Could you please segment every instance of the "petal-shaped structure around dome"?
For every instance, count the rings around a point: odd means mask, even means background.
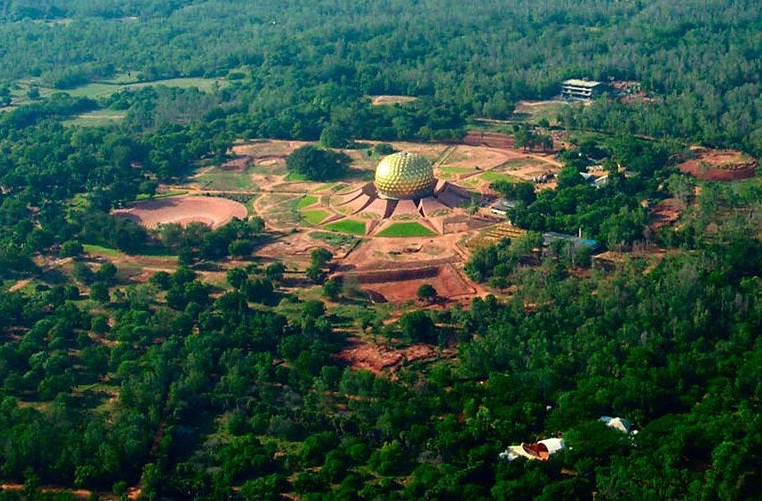
[[[381,198],[392,199],[418,199],[432,195],[436,182],[433,173],[433,166],[428,160],[419,154],[406,152],[399,152],[387,156],[381,160],[376,169],[374,184]]]

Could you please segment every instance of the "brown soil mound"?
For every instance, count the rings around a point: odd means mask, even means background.
[[[243,172],[251,163],[251,157],[237,157],[226,162],[221,165],[221,169],[224,171]]]
[[[721,181],[731,181],[754,177],[757,164],[755,160],[739,151],[731,150],[721,150],[701,149],[696,151],[696,156],[679,164],[678,169],[682,172],[704,180]]]
[[[653,231],[657,230],[660,228],[671,225],[679,219],[680,214],[685,208],[685,202],[678,199],[668,199],[660,202],[652,209],[651,216],[650,226]]]
[[[437,276],[440,268],[432,266],[409,269],[397,269],[378,271],[373,271],[353,273],[352,276],[358,280],[361,284],[372,284],[408,280],[423,279]]]
[[[201,222],[214,228],[224,225],[235,217],[241,219],[245,218],[249,213],[243,204],[231,200],[215,197],[185,196],[150,200],[130,204],[128,208],[113,210],[114,215],[125,217],[151,229],[161,224],[176,223],[184,226],[191,222]]]
[[[492,132],[481,132],[471,131],[460,141],[464,144],[472,146],[487,146],[497,148],[513,149],[513,138],[511,135]]]
[[[404,362],[436,358],[436,352],[431,346],[422,344],[412,345],[402,349],[398,350],[386,345],[378,345],[364,342],[355,338],[350,340],[350,346],[346,348],[336,355],[336,358],[356,369],[369,370],[377,375],[386,369],[393,371],[397,370]]]
[[[440,297],[447,299],[453,299],[471,295],[476,292],[452,265],[447,264],[438,266],[431,266],[409,269],[395,269],[380,271],[360,272],[350,274],[362,284],[363,288],[383,297],[386,301],[401,302],[417,299],[417,289],[425,283],[432,285],[436,290]]]

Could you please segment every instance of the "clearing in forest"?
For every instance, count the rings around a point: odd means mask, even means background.
[[[127,208],[117,209],[112,212],[116,215],[126,217],[150,229],[157,227],[161,224],[176,223],[183,225],[193,222],[200,222],[216,228],[225,224],[234,218],[242,219],[248,216],[247,208],[241,203],[219,197],[187,196],[181,196],[150,200],[132,203]]]
[[[721,181],[731,181],[754,177],[756,171],[757,163],[753,158],[746,154],[736,150],[717,150],[697,147],[692,149],[692,157],[679,164],[678,169],[682,172],[704,180]]]
[[[382,281],[383,273],[378,273],[372,283],[364,283],[364,278],[359,276],[359,281],[365,289],[375,292],[377,296],[383,297],[387,301],[397,303],[404,302],[416,297],[419,287],[424,284],[432,285],[440,298],[447,300],[457,300],[461,298],[469,298],[477,291],[451,264],[434,267],[430,273],[427,269],[415,270],[405,270],[406,273],[401,276],[389,276],[388,280]]]
[[[529,123],[537,124],[540,120],[545,119],[552,125],[558,125],[557,117],[563,109],[569,106],[569,102],[558,99],[559,100],[529,101],[518,101],[513,112],[513,117]]]
[[[372,105],[376,106],[383,105],[404,104],[412,102],[416,100],[417,98],[413,96],[397,95],[379,95],[375,96],[371,96],[371,101]]]
[[[69,89],[61,90],[40,86],[40,93],[43,98],[58,92],[65,92],[74,97],[85,97],[95,99],[105,98],[126,89],[135,90],[151,86],[159,86],[183,88],[196,88],[204,92],[210,92],[216,84],[220,86],[227,85],[227,79],[199,78],[178,78],[157,80],[148,82],[118,83],[107,81],[89,83]]]
[[[437,358],[437,352],[432,346],[421,344],[414,344],[401,349],[396,349],[386,344],[382,345],[365,342],[357,338],[349,338],[347,347],[337,354],[335,357],[355,369],[367,370],[376,374],[381,374],[384,370],[397,371],[403,364],[421,360],[427,360]]]

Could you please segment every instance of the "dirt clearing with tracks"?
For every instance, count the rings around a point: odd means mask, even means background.
[[[199,222],[216,228],[225,224],[235,217],[241,219],[245,218],[248,214],[246,207],[241,203],[218,197],[184,196],[150,200],[131,204],[126,208],[114,210],[114,215],[125,217],[147,228],[152,229],[162,224],[177,223],[184,226],[192,222]]]

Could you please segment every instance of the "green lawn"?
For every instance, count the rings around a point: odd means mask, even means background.
[[[310,211],[301,211],[300,213],[303,218],[312,224],[318,224],[327,218],[331,214],[324,210],[312,210]]]
[[[305,195],[305,196],[299,199],[297,203],[297,209],[301,209],[310,206],[318,202],[318,197],[311,195]]]
[[[286,176],[285,181],[290,182],[301,182],[308,181],[308,179],[305,175],[292,172],[291,172]]]
[[[363,222],[350,219],[345,219],[330,224],[325,227],[330,229],[344,233],[348,233],[358,235],[364,235],[366,231],[366,224]]]
[[[399,223],[395,223],[381,231],[377,236],[384,237],[423,237],[436,235],[436,233],[417,222],[401,222]]]
[[[520,180],[512,176],[505,174],[494,172],[486,172],[478,176],[482,179],[489,182],[504,181],[511,183],[518,183]]]
[[[253,183],[248,168],[244,172],[224,171],[216,167],[215,168],[200,176],[196,179],[202,189],[228,191],[243,191],[257,189]]]
[[[148,245],[144,245],[130,255],[134,256],[161,257],[172,261],[176,260],[177,256],[173,254],[168,250],[162,247]],[[102,255],[116,258],[125,256],[125,253],[117,249],[107,247],[93,244],[83,244],[83,251],[89,254]],[[135,265],[139,268],[142,265]]]
[[[109,256],[114,257],[120,257],[124,255],[121,251],[115,249],[102,246],[90,244],[83,244],[83,248],[86,253],[91,254],[97,254]]]

